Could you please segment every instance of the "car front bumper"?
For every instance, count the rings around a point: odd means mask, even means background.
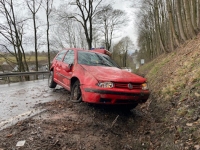
[[[150,94],[151,93],[147,90],[134,90],[118,89],[114,88],[110,89],[103,89],[86,87],[84,88],[83,86],[82,91],[82,97],[83,101],[91,103],[108,104],[129,104],[142,103],[146,102]]]

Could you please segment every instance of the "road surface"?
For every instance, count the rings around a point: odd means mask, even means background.
[[[47,81],[46,79],[44,80],[40,80],[24,82],[0,85],[0,131],[8,126],[15,124],[18,121],[29,117],[37,114],[43,111],[45,111],[38,108],[34,107],[36,104],[43,103],[48,101],[52,101],[58,99],[63,95],[59,92],[55,92],[56,90],[49,89],[47,85]]]

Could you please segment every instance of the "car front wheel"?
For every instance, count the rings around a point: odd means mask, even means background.
[[[70,100],[75,103],[80,103],[82,100],[82,96],[80,87],[80,83],[81,82],[77,81],[73,84],[71,92]]]
[[[50,71],[49,77],[48,80],[48,84],[49,88],[55,88],[57,84],[53,79],[54,74],[53,71]]]

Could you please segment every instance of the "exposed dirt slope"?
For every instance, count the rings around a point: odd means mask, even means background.
[[[143,66],[139,71],[140,74],[145,74],[148,79],[151,90],[151,97],[146,105],[146,110],[151,110],[151,114],[153,118],[155,118],[157,122],[163,123],[165,130],[166,128],[165,136],[159,138],[164,142],[170,138],[174,140],[174,144],[179,146],[184,149],[200,149],[200,34],[196,39],[188,41],[187,43],[181,46],[176,50],[168,54],[164,54],[153,61]]]

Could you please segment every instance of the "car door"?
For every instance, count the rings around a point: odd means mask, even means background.
[[[58,54],[55,59],[55,63],[53,64],[55,64],[54,69],[54,80],[55,80],[60,83],[61,81],[61,66],[63,58],[67,51],[65,50],[61,51],[58,53]]]
[[[63,86],[69,90],[70,90],[70,82],[72,75],[72,70],[74,66],[73,67],[74,61],[74,50],[68,50],[68,51],[65,56],[62,63],[62,67],[61,71],[62,77],[61,76],[62,80]]]

